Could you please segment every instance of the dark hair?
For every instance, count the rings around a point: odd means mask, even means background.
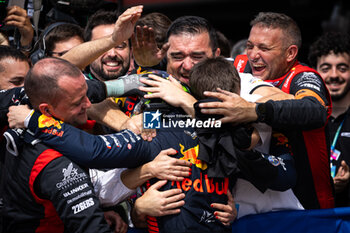
[[[166,41],[166,34],[168,29],[171,24],[171,20],[165,15],[161,13],[155,12],[153,12],[141,17],[138,21],[137,20],[136,26],[141,26],[141,27],[145,26],[152,27],[154,31],[155,35],[155,39],[157,43],[158,48],[161,48]]]
[[[247,39],[242,39],[238,41],[232,46],[231,53],[231,58],[235,58],[236,56],[244,53],[246,49]]]
[[[300,50],[302,42],[301,33],[299,28],[296,22],[290,17],[286,15],[281,13],[269,12],[260,12],[250,23],[251,26],[261,26],[275,29],[280,28],[284,33],[285,38],[284,43],[289,43],[287,47],[291,45],[296,45]]]
[[[73,78],[78,77],[83,74],[78,68],[67,61],[60,58],[52,57],[40,60],[30,69],[25,78],[24,87],[30,101],[34,108],[38,109],[39,104],[44,101],[56,106],[58,98],[57,97],[60,93],[61,90],[58,84],[58,80],[64,76],[68,76]]]
[[[229,58],[230,56],[231,48],[231,44],[227,37],[221,32],[220,31],[216,31],[217,35],[218,46],[220,49],[220,55],[224,57]]]
[[[51,52],[55,49],[56,43],[67,40],[74,37],[79,37],[83,42],[83,30],[79,25],[70,23],[66,23],[66,24],[59,25],[52,29],[46,37],[45,40],[45,44],[46,48],[45,51],[50,57],[50,52]]]
[[[312,67],[316,68],[317,64],[317,59],[324,55],[329,55],[332,51],[334,54],[347,53],[350,57],[350,35],[340,32],[329,32],[324,34],[315,41],[310,47],[308,57],[309,62]]]
[[[11,58],[15,60],[23,61],[28,62],[29,65],[28,59],[21,51],[13,47],[2,45],[0,45],[0,72],[4,71],[5,68],[1,64],[2,59]]]
[[[212,49],[213,53],[215,53],[215,52],[218,47],[217,36],[216,31],[209,22],[209,21],[201,17],[195,16],[184,16],[177,18],[170,26],[167,33],[167,41],[171,35],[178,35],[183,33],[198,34],[204,32],[208,32],[210,40],[210,45]]]
[[[206,98],[203,94],[204,91],[216,91],[218,88],[239,94],[240,92],[240,78],[238,73],[233,64],[224,58],[220,56],[213,58],[208,58],[194,65],[194,66],[191,70],[189,83],[193,96],[198,99],[202,99]]]
[[[118,17],[119,16],[117,12],[112,11],[100,10],[99,10],[94,13],[94,14],[90,16],[86,26],[84,30],[84,40],[86,41],[90,41],[92,37],[92,30],[96,27],[102,25],[106,25],[113,24],[117,21]]]

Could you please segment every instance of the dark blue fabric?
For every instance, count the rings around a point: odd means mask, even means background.
[[[338,208],[317,210],[282,211],[279,211],[246,216],[234,222],[232,229],[232,233],[252,233],[257,232],[261,233],[265,232],[274,233],[281,233],[279,232],[288,233],[304,232],[311,233],[346,233],[350,232],[350,207],[346,207],[342,208]]]

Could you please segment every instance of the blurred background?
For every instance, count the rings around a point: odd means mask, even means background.
[[[203,17],[209,20],[214,26],[218,30],[224,34],[232,44],[247,37],[249,33],[250,27],[249,22],[261,11],[266,11],[281,12],[290,16],[297,21],[302,33],[303,41],[303,46],[299,54],[299,60],[305,62],[309,47],[312,42],[325,31],[334,30],[350,33],[350,0],[291,0],[262,0],[258,1],[240,0],[0,0],[1,12],[6,15],[5,7],[9,1],[16,2],[23,1],[29,16],[33,16],[36,4],[40,11],[40,19],[38,23],[38,33],[47,25],[55,21],[71,21],[79,24],[84,27],[90,15],[100,8],[122,12],[128,7],[141,4],[144,5],[144,14],[152,12],[160,12],[165,14],[172,20],[184,15],[195,15]],[[10,30],[3,27],[1,30]]]

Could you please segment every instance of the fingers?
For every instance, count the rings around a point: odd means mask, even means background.
[[[218,91],[226,95],[234,97],[235,95],[236,97],[236,94],[225,90],[220,89],[222,88],[217,88]]]
[[[117,223],[119,223],[117,227],[116,225],[116,232],[119,233],[126,233],[128,229],[128,225],[123,221],[119,222]]]
[[[150,30],[151,29],[147,26],[143,26],[142,34],[142,38],[141,38],[143,42],[147,42],[150,41],[150,33],[151,35]]]
[[[154,129],[143,129],[141,133],[141,136],[143,140],[148,141],[152,141],[155,136],[156,138],[156,130]]]
[[[14,14],[20,16],[27,16],[26,10],[25,10],[22,8],[18,6],[12,6],[7,8],[8,10],[7,15],[11,15]]]
[[[184,203],[183,199],[185,198],[185,194],[181,192],[176,194],[167,196],[166,201],[167,209],[170,209],[177,208],[183,205]],[[170,191],[169,189],[168,191]]]
[[[160,86],[160,82],[158,81],[154,81],[150,79],[142,78],[140,78],[140,82],[141,82],[147,85],[154,87],[158,87]],[[148,76],[151,77],[151,76],[152,75]]]
[[[160,52],[162,56],[164,56],[169,48],[170,47],[170,43],[168,42],[166,43],[162,46],[162,47]]]
[[[136,29],[136,41],[138,46],[141,46],[143,43],[142,33],[143,35],[142,31],[143,29],[139,26],[137,26]]]
[[[214,102],[200,103],[199,105],[200,109],[201,107],[203,111],[204,109],[205,108],[223,108],[224,106],[225,105],[221,102],[217,101],[218,102]]]
[[[227,194],[228,198],[228,204],[214,203],[211,204],[211,207],[215,209],[220,210],[214,212],[215,217],[225,225],[230,225],[237,216],[237,209],[236,211],[234,200],[232,195],[230,191],[228,190]]]
[[[162,98],[162,94],[158,92],[154,93],[144,95],[144,98],[148,99],[157,98]]]
[[[160,153],[168,155],[173,155],[177,154],[177,151],[175,149],[171,148],[165,150],[162,150]]]
[[[186,160],[175,159],[176,161],[175,160],[175,165],[181,165],[180,169],[181,168],[184,168],[184,166],[191,167],[192,165],[192,163]]]
[[[115,229],[114,229],[116,233],[123,233],[127,232],[128,227],[126,223],[120,218],[120,220],[118,221],[116,221],[115,225]]]
[[[152,189],[158,190],[167,183],[167,180],[162,180],[158,181],[149,188]],[[175,188],[174,190],[176,190]],[[177,192],[179,192],[178,190]]]
[[[224,216],[222,212],[215,212],[216,216],[215,216],[223,225],[228,226],[232,223],[231,220],[231,218],[227,216]]]

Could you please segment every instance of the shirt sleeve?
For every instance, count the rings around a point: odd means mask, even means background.
[[[141,139],[140,137],[129,130],[124,130],[118,133],[106,135],[92,135],[63,122],[36,112],[35,112],[30,119],[28,126],[28,128],[34,136],[50,147],[58,151],[80,165],[92,168],[132,168],[137,167],[152,160],[155,156],[151,154],[151,149],[148,142]]]
[[[92,103],[98,103],[106,99],[106,87],[104,83],[96,79],[87,79],[86,82],[88,86],[87,96]]]
[[[241,90],[240,95],[242,96],[246,96],[251,94],[258,88],[262,86],[273,86],[269,83],[265,82],[262,80],[253,76],[252,74],[246,73],[239,73],[240,78],[241,82]]]
[[[262,153],[253,151],[244,151],[236,150],[237,154],[238,161],[238,165],[242,174],[244,178],[251,182],[254,186],[262,192],[266,191],[268,189],[279,191],[285,191],[289,189],[294,187],[296,183],[296,172],[294,164],[294,158],[289,154],[284,154],[277,156]]]
[[[97,198],[94,194],[93,188],[88,175],[80,167],[63,156],[50,162],[41,172],[36,179],[34,185],[35,192],[40,198],[51,201],[57,213],[63,222],[66,230],[70,232],[89,232],[93,233],[98,232],[111,232],[108,225],[105,220],[102,210],[99,207],[99,202]]]
[[[326,95],[327,97],[327,90],[325,85],[321,77],[317,74],[313,72],[304,72],[295,76],[292,81],[290,88],[290,94],[293,94],[296,98],[297,99],[301,99],[304,97],[313,97],[319,101],[323,106],[327,106],[329,105]]]
[[[122,168],[120,169],[112,169],[107,171],[103,171],[95,169],[89,169],[90,176],[94,187],[95,192],[99,199],[102,206],[113,206],[123,201],[136,192],[136,190],[132,190],[126,187],[123,183],[120,176],[122,172],[127,169]]]

